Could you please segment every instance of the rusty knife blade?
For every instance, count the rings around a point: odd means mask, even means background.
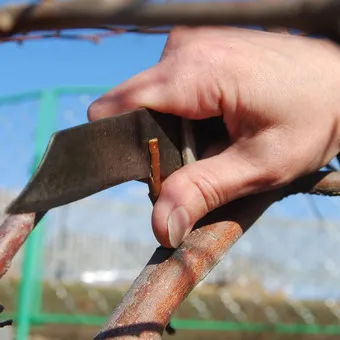
[[[147,179],[150,175],[150,159],[148,145],[149,139],[158,138],[160,151],[161,176],[165,178],[182,166],[182,162],[180,142],[180,119],[170,114],[162,114],[146,109],[138,109],[112,117],[103,119],[56,132],[51,138],[44,156],[37,170],[27,185],[15,200],[7,207],[7,213],[14,214],[45,211],[86,197],[113,186],[129,181]]]

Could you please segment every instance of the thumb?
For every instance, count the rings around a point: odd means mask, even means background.
[[[249,153],[245,144],[241,149],[238,144],[234,144],[223,152],[215,156],[192,163],[183,167],[171,175],[163,182],[161,192],[153,210],[152,219],[153,231],[158,241],[165,247],[178,247],[190,232],[195,223],[209,212],[233,200],[259,191],[263,188],[270,186],[271,175],[269,176],[265,166],[259,167],[254,166],[249,160]],[[251,140],[245,143],[251,144]]]

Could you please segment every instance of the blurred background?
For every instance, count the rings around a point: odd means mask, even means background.
[[[177,334],[164,338],[181,339],[298,339],[338,339],[340,335],[340,213],[340,198],[321,197],[298,195],[273,205],[242,239],[238,241],[225,258],[189,296],[173,317],[172,324]],[[0,281],[0,302],[6,309],[1,318],[14,317],[14,327],[0,330],[0,340],[18,339],[51,340],[90,339],[96,334],[124,293],[142,269],[158,245],[154,238],[150,223],[152,206],[149,201],[147,185],[133,181],[82,200],[50,211],[15,258],[9,271]],[[91,102],[107,91],[135,74],[153,66],[159,59],[167,36],[128,33],[105,39],[98,45],[89,42],[55,39],[32,41],[20,45],[13,43],[1,44],[0,83],[0,222],[5,218],[4,209],[26,184],[44,152],[51,134],[55,131],[87,122],[87,108]],[[0,6],[10,3],[0,0]]]

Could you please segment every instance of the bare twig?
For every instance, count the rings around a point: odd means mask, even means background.
[[[150,164],[150,168],[151,172],[149,180],[149,192],[150,190],[149,196],[153,204],[155,203],[160,193],[161,187],[161,181],[160,158],[160,154],[158,140],[157,138],[156,138],[149,141]]]
[[[0,328],[6,327],[7,326],[11,326],[13,324],[13,320],[12,319],[8,319],[10,320],[0,321]]]
[[[328,194],[332,191],[340,195],[340,172],[319,172],[300,179],[288,186],[277,190],[237,200],[211,213],[196,225],[195,229],[176,250],[162,248],[158,248],[147,265],[143,270],[101,331],[94,340],[111,339],[118,338],[122,340],[133,339],[160,339],[164,329],[172,314],[196,285],[210,272],[223,257],[233,244],[246,232],[271,204],[289,195],[304,192]]]
[[[0,321],[0,328],[1,328],[12,325],[13,324],[13,320],[9,319],[11,320]],[[4,309],[4,308],[1,304],[0,306],[0,313],[2,313]]]
[[[115,36],[121,32],[113,30],[104,33],[92,34],[75,34],[63,33],[59,31],[49,34],[42,34],[26,35],[12,36],[8,37],[0,38],[0,43],[13,42],[17,42],[15,43],[21,44],[26,41],[38,40],[47,39],[55,39],[55,38],[67,40],[81,40],[90,42],[98,44],[102,39],[110,37]]]
[[[99,28],[109,30],[121,33],[130,33],[149,34],[166,34],[170,32],[170,28],[165,28],[145,27],[141,27],[143,26],[132,28],[120,28],[112,26],[104,26],[106,25],[102,26]]]
[[[15,42],[21,45],[22,44],[27,41],[32,41],[48,39],[74,40],[91,42],[97,44],[101,42],[104,39],[116,36],[123,33],[155,34],[166,34],[170,32],[170,29],[144,28],[143,27],[137,28],[130,28],[130,29],[107,26],[103,26],[98,28],[99,29],[107,31],[105,32],[90,34],[77,34],[65,33],[62,31],[56,31],[51,33],[43,34],[22,34],[4,37],[0,37],[0,44],[2,43]]]
[[[0,35],[4,36],[35,31],[46,31],[79,28],[94,28],[104,25],[128,25],[154,27],[173,25],[247,25],[269,27],[282,27],[298,29],[309,32],[330,35],[337,35],[340,15],[340,2],[336,0],[317,0],[273,1],[269,0],[257,2],[239,2],[215,3],[212,7],[211,3],[182,3],[146,4],[141,7],[125,7],[127,0],[100,0],[96,1],[88,0],[81,1],[77,0],[64,2],[55,1],[33,5],[14,5],[0,8]],[[129,4],[136,2],[130,0]]]

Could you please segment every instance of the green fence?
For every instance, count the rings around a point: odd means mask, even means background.
[[[226,258],[188,298],[172,320],[173,326],[180,331],[219,332],[248,333],[307,334],[340,335],[340,297],[338,261],[340,253],[340,229],[336,215],[339,207],[339,199],[319,198],[313,199],[300,196],[274,206],[234,248]],[[0,282],[0,300],[7,308],[7,316],[14,317],[16,340],[28,339],[32,326],[50,324],[101,326],[128,286],[144,265],[156,246],[149,225],[151,207],[142,184],[133,183],[117,188],[51,211],[30,236],[23,250],[17,256],[10,271]],[[104,87],[62,87],[53,89],[14,95],[0,98],[0,172],[0,201],[3,207],[14,197],[27,181],[43,155],[50,136],[54,131],[81,123],[86,121],[86,108],[90,102],[108,89]],[[112,228],[113,222],[124,221],[124,228],[119,227],[119,223]],[[325,219],[320,217],[323,213],[331,218]],[[142,229],[136,231],[136,221]]]

